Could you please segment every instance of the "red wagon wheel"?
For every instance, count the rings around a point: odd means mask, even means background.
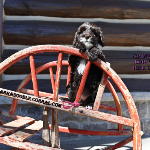
[[[127,135],[131,134],[131,131],[123,130],[123,125],[129,126],[133,128],[133,135],[125,140],[107,149],[108,150],[115,149],[120,147],[133,140],[133,150],[141,150],[141,131],[139,118],[135,104],[130,93],[118,75],[107,64],[102,61],[98,59],[94,64],[96,65],[104,71],[102,80],[98,90],[94,105],[94,110],[85,109],[84,107],[79,107],[73,106],[66,109],[61,102],[56,102],[60,95],[58,95],[61,72],[62,65],[68,65],[68,61],[63,61],[63,53],[75,55],[88,59],[88,55],[89,54],[85,53],[81,55],[77,49],[63,46],[44,45],[42,46],[36,46],[25,49],[16,53],[8,58],[0,64],[0,74],[2,74],[5,70],[18,61],[28,56],[29,56],[30,60],[31,74],[26,77],[22,82],[18,88],[17,92],[23,93],[27,93],[26,95],[22,95],[16,96],[11,105],[10,114],[13,115],[15,111],[17,105],[17,101],[20,100],[26,101],[31,103],[38,104],[44,106],[58,109],[64,111],[95,118],[106,121],[112,122],[118,124],[118,130],[100,131],[91,131],[75,129],[69,129],[64,127],[60,127],[59,130],[62,132],[74,133],[79,134],[102,135]],[[47,69],[48,67],[50,71],[51,81],[53,89],[53,94],[44,92],[38,90],[38,87],[36,75],[43,70]],[[58,61],[48,63],[36,69],[35,70],[34,54],[38,53],[42,53],[45,52],[57,52],[59,53],[58,57]],[[117,95],[111,83],[107,80],[109,76],[116,85],[120,91],[127,105],[131,118],[122,117],[120,103]],[[107,85],[111,92],[113,96],[116,106],[116,108],[109,106],[102,105],[101,102],[103,92],[106,85]],[[77,94],[75,102],[78,103],[82,92],[91,63],[88,61],[82,80],[82,84],[80,84],[79,90]],[[28,96],[28,94],[32,94],[37,97],[47,97],[53,98],[53,100],[45,101],[34,97],[27,101],[23,96]],[[9,97],[13,99],[15,94],[9,94],[1,88],[0,95]],[[33,85],[33,90],[28,89],[24,89],[25,85],[26,85],[32,77]],[[98,111],[99,108],[117,112],[117,115],[114,115]],[[56,79],[54,83],[54,80],[52,68],[53,66],[57,66]],[[68,74],[67,83],[69,82],[70,76],[69,77],[70,72],[70,68],[68,66]]]

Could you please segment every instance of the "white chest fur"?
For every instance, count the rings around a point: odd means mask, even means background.
[[[86,60],[84,59],[83,58],[80,62],[79,67],[78,65],[77,70],[79,74],[83,75],[85,68],[86,64]]]

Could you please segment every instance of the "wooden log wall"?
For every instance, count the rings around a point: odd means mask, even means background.
[[[4,7],[5,15],[14,18],[14,19],[6,19],[3,24],[3,37],[5,44],[10,46],[13,45],[29,45],[27,46],[47,44],[72,45],[74,34],[79,26],[84,22],[90,18],[97,18],[92,22],[94,23],[102,28],[105,42],[105,47],[103,51],[106,57],[106,60],[111,63],[111,67],[119,74],[133,75],[133,78],[124,78],[123,80],[131,92],[138,91],[142,92],[145,91],[149,91],[150,88],[148,83],[149,79],[141,79],[142,76],[150,73],[150,52],[147,50],[150,45],[150,21],[144,19],[150,19],[150,1],[134,0],[135,1],[127,0],[115,1],[108,0],[102,1],[104,0],[80,0],[76,1],[72,0],[68,1],[68,0],[61,1],[61,0],[13,0],[5,0]],[[18,62],[5,71],[5,75],[26,74],[30,73],[29,63],[29,59],[26,58]],[[44,53],[42,54],[37,54],[35,58],[36,68],[47,62],[52,61],[57,59],[57,53]],[[16,46],[16,49],[7,48],[3,52],[2,60],[19,50]],[[13,84],[7,84],[8,80],[3,82],[2,86],[9,89],[13,89],[20,84],[19,79],[17,82],[11,81]],[[47,79],[38,82],[43,91],[42,83],[44,83],[44,87],[49,87]],[[28,19],[28,17],[37,17],[39,16],[48,18],[47,22],[40,19]],[[16,16],[22,16],[26,19],[15,20]],[[66,74],[68,68],[64,67],[62,74]],[[64,85],[62,85],[61,92],[64,92],[65,85],[65,81],[63,81]],[[47,74],[49,70],[45,70],[40,74]],[[141,75],[140,79],[134,78],[137,74]],[[120,50],[116,49],[114,48],[119,45]],[[63,59],[67,60],[67,55],[65,55]],[[138,21],[135,19],[143,19],[145,20]],[[115,20],[117,19],[125,19],[123,20]],[[141,48],[138,50],[139,45]],[[54,17],[56,21],[53,21]],[[29,86],[31,88],[31,82]]]
[[[135,0],[134,1],[130,0],[104,0],[106,1],[100,0],[91,0],[93,1],[87,0],[80,0],[76,1],[72,0],[63,0],[65,1],[59,0],[41,0],[43,1],[35,0],[29,0],[31,1],[25,0],[6,0],[5,4],[4,6],[6,15],[16,15],[25,16],[29,15],[36,16],[65,17],[72,18],[99,18],[120,19],[150,19],[150,5],[149,1]]]
[[[47,43],[56,44],[72,44],[72,42],[74,38],[74,33],[75,33],[77,29],[82,23],[72,22],[62,22],[30,21],[5,21],[3,30],[4,34],[3,39],[4,37],[5,44],[13,44],[26,45],[49,44]],[[101,27],[103,31],[106,46],[150,46],[150,28],[149,24],[129,24],[115,23],[95,22],[96,25]]]

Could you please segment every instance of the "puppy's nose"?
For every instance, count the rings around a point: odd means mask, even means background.
[[[90,35],[89,34],[85,34],[85,38],[88,39],[89,39]]]

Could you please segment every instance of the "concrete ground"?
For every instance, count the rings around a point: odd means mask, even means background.
[[[117,136],[111,137],[113,136],[105,137],[101,136],[96,138],[90,137],[81,138],[80,140],[78,139],[64,139],[66,140],[61,139],[61,148],[64,150],[102,150],[107,147],[111,146],[127,137],[121,137]],[[142,150],[150,150],[150,137],[146,136],[142,136]],[[133,148],[133,144],[131,141],[130,143],[121,148],[117,149],[120,150],[132,150]],[[11,148],[11,147],[0,144],[0,150],[10,150]],[[34,140],[30,141],[38,144],[42,144],[41,141],[41,140],[32,141]]]

